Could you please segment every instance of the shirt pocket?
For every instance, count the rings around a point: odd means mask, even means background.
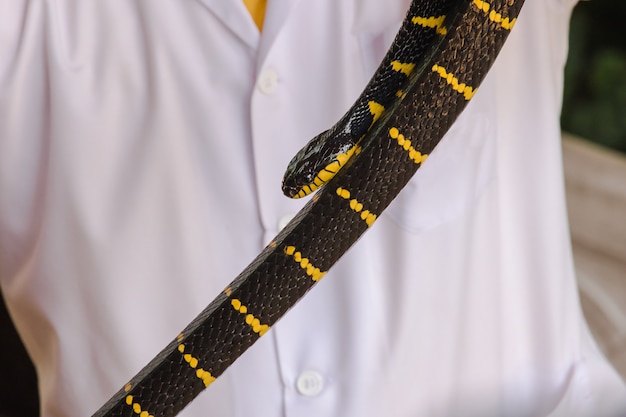
[[[490,119],[481,107],[470,105],[460,116],[410,181],[384,213],[403,229],[413,233],[421,233],[453,220],[468,212],[495,177],[495,161],[496,145],[494,131]]]
[[[420,233],[460,217],[471,208],[495,176],[495,157],[496,145],[495,130],[491,121],[495,113],[493,106],[493,88],[484,83],[479,92],[453,125],[413,178],[386,210],[384,214],[402,228],[413,233]],[[367,77],[374,73],[395,37],[404,17],[408,3],[402,0],[394,1],[393,13],[382,13],[380,1],[373,5],[368,2],[359,3],[354,25],[360,48],[363,72]],[[382,14],[386,18],[377,20],[371,16]]]

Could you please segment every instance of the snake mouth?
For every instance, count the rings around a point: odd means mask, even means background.
[[[283,194],[286,196],[290,198],[296,198],[298,197],[299,189],[298,187],[291,185],[286,185],[283,181],[282,190]]]
[[[308,182],[303,183],[294,178],[286,176],[283,180],[282,189],[283,192],[287,197],[295,199],[301,198],[306,196],[317,190],[324,183],[317,183],[316,185],[315,176],[309,181],[310,174],[305,178]]]

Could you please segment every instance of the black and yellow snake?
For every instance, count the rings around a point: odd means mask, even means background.
[[[470,100],[493,62],[511,29],[522,6],[524,0],[414,0],[397,37],[378,70],[356,103],[334,127],[311,141],[290,164],[283,186],[285,193],[299,198],[324,185],[298,214],[233,282],[142,370],[96,412],[95,416],[159,417],[174,416],[217,378],[249,347],[269,330],[274,323],[307,292],[370,226],[406,184]]]

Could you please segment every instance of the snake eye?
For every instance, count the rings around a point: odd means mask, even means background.
[[[312,184],[315,178],[315,173],[311,172],[310,172],[305,175],[305,180],[307,184]]]

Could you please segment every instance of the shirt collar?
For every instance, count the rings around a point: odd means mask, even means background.
[[[226,27],[227,27],[243,41],[252,48],[257,49],[259,54],[259,62],[263,61],[288,18],[291,10],[300,0],[268,0],[262,37],[247,9],[241,0],[196,0],[201,3],[223,22]]]

